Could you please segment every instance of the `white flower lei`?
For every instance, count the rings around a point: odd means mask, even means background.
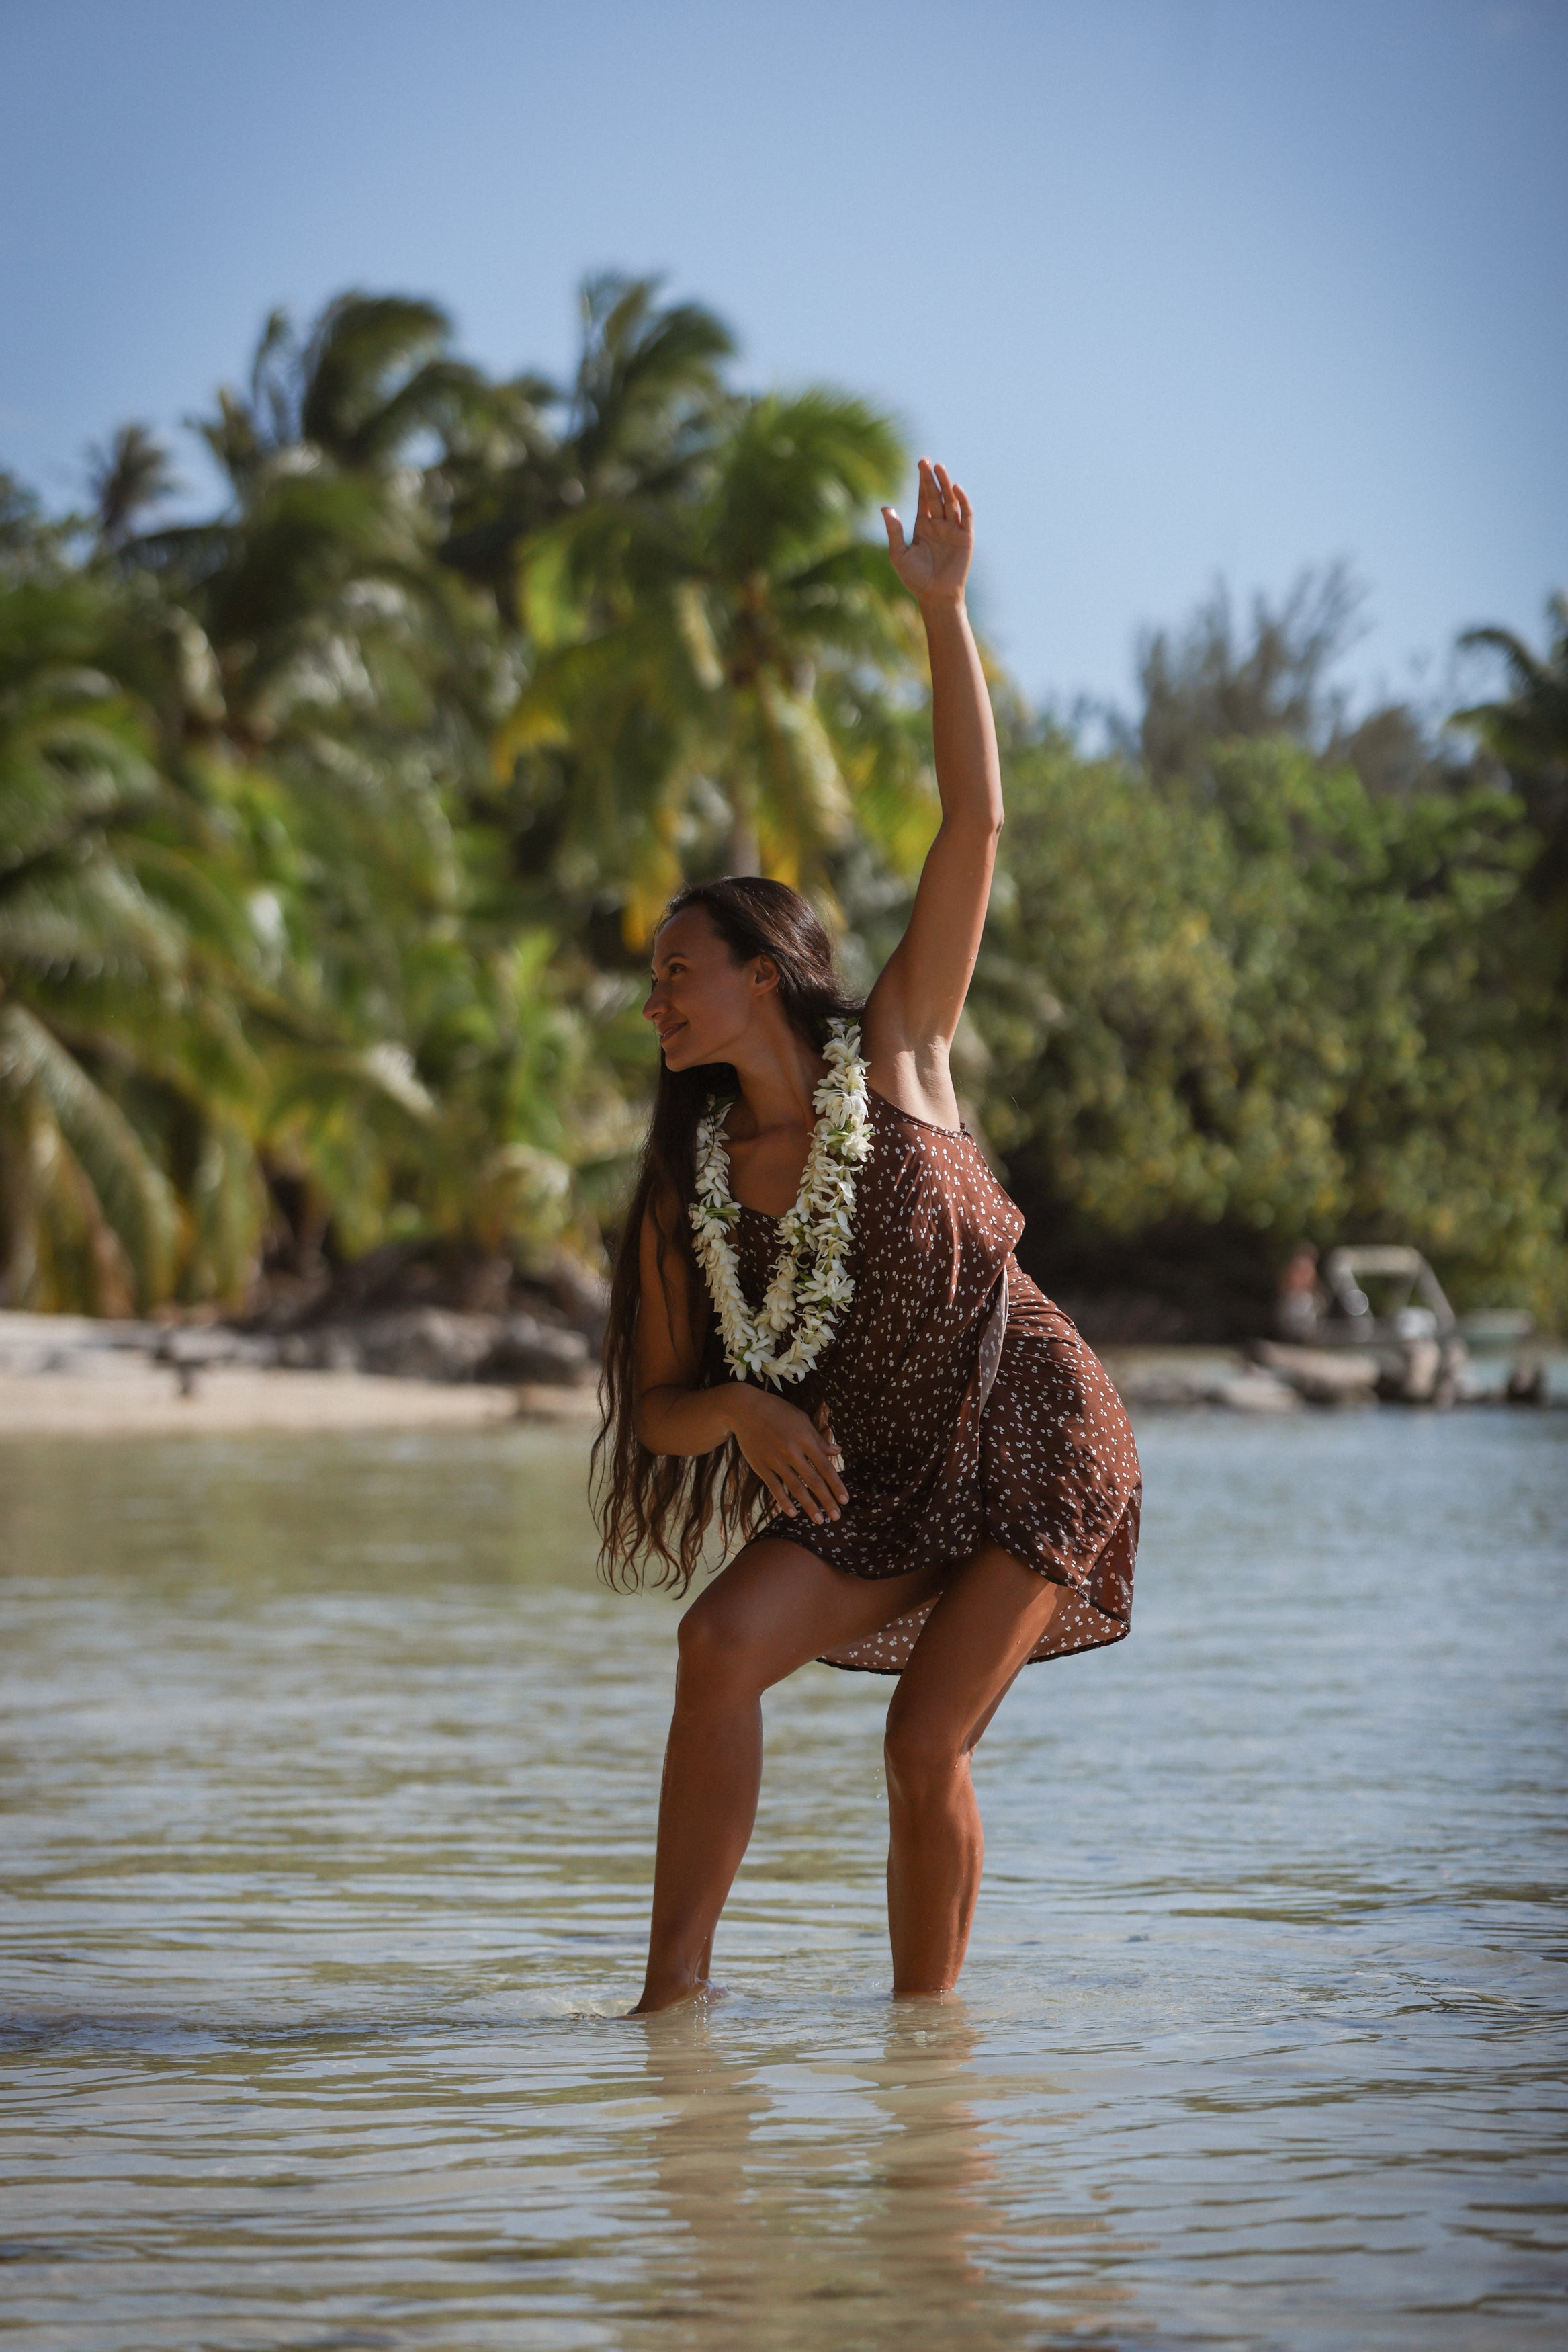
[[[761,1308],[754,1318],[741,1289],[736,1252],[728,1233],[741,1213],[729,1191],[723,1120],[734,1098],[710,1096],[696,1133],[696,1196],[690,1208],[697,1251],[717,1313],[727,1363],[738,1380],[752,1375],[776,1384],[804,1379],[833,1336],[841,1311],[852,1298],[854,1286],[842,1264],[852,1230],[856,1167],[869,1158],[873,1143],[858,1025],[834,1017],[823,1052],[830,1067],[812,1095],[818,1115],[795,1205],[780,1222],[781,1251]],[[794,1321],[793,1338],[781,1350],[777,1343]]]

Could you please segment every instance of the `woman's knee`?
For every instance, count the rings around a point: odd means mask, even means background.
[[[896,1801],[919,1808],[941,1800],[950,1789],[956,1777],[967,1769],[967,1749],[965,1742],[925,1709],[900,1706],[896,1696],[890,1709],[884,1738],[884,1755],[889,1793]]]
[[[754,1643],[748,1639],[741,1613],[725,1604],[725,1596],[712,1589],[699,1597],[682,1615],[676,1634],[681,1682],[688,1688],[718,1683],[727,1688],[749,1685],[755,1678]]]

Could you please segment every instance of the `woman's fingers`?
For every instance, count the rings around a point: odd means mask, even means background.
[[[920,493],[920,512],[923,519],[931,522],[947,522],[961,530],[967,530],[972,522],[972,509],[967,494],[941,464],[922,457],[919,462]]]
[[[758,1473],[774,1501],[788,1516],[793,1517],[797,1515],[795,1501],[779,1474],[763,1470]]]
[[[842,1505],[849,1500],[848,1490],[841,1477],[841,1454],[833,1441],[830,1433],[819,1453],[819,1460],[821,1470],[836,1502]]]
[[[821,1516],[834,1521],[839,1516],[839,1502],[832,1490],[831,1482],[825,1474],[813,1467],[807,1472],[807,1483],[813,1505]]]
[[[894,557],[905,551],[905,541],[903,526],[895,509],[890,506],[883,506],[881,509],[887,532],[890,551]]]
[[[812,1490],[809,1480],[799,1471],[785,1474],[790,1491],[800,1509],[812,1525],[821,1525],[826,1515]]]
[[[791,1518],[804,1513],[815,1525],[836,1519],[850,1496],[837,1468],[841,1458],[831,1428],[821,1431],[800,1409],[787,1409],[786,1425],[778,1429],[764,1460],[747,1455],[776,1506]]]
[[[820,1465],[804,1447],[800,1454],[782,1465],[779,1474],[791,1496],[815,1525],[835,1518],[839,1516],[840,1496],[834,1492],[834,1480],[824,1465]]]
[[[800,1465],[792,1459],[787,1457],[769,1465],[758,1462],[752,1465],[774,1501],[789,1517],[796,1517],[803,1507],[810,1517],[815,1515],[815,1502]]]
[[[812,1423],[817,1438],[817,1458],[824,1465],[832,1494],[841,1505],[849,1502],[848,1489],[842,1479],[842,1454],[824,1404],[819,1406]]]
[[[784,1475],[790,1490],[813,1524],[821,1524],[830,1510],[830,1499],[820,1489],[820,1483],[809,1464],[790,1463]]]
[[[933,521],[941,518],[943,506],[943,499],[936,469],[929,459],[923,457],[918,461],[918,491],[920,510],[923,517]]]
[[[841,1503],[847,1501],[847,1494],[824,1450],[819,1447],[808,1458],[805,1468],[815,1498],[832,1518],[836,1518]]]

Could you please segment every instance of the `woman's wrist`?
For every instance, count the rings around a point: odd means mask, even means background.
[[[635,1425],[640,1441],[652,1452],[681,1457],[709,1453],[735,1434],[739,1414],[731,1410],[730,1399],[739,1394],[739,1383],[690,1386],[680,1383],[666,1383],[643,1392],[637,1402]]]
[[[721,1415],[727,1433],[733,1435],[737,1433],[737,1424],[746,1409],[741,1400],[755,1393],[747,1383],[732,1381],[719,1386],[711,1391]]]
[[[965,590],[961,585],[956,591],[922,595],[916,600],[927,627],[941,625],[944,620],[965,614],[967,609]]]

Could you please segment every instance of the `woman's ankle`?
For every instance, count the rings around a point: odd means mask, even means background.
[[[713,1989],[707,1978],[694,1975],[681,1978],[649,1979],[645,1983],[638,2003],[628,2014],[632,2017],[657,2013],[666,2009],[707,1998]]]

